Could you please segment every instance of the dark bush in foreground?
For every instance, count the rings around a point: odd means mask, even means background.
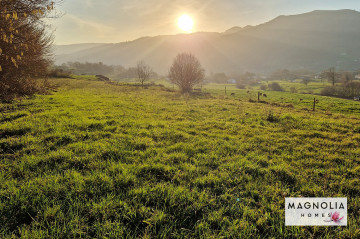
[[[46,76],[49,64],[49,58],[50,48],[52,41],[51,35],[48,34],[46,23],[42,19],[47,17],[54,7],[54,2],[49,0],[33,1],[18,0],[16,1],[1,1],[0,24],[0,100],[7,101],[19,96],[35,94],[39,89],[39,85],[36,85],[33,79]]]
[[[42,93],[46,93],[47,89],[47,85],[45,80],[42,82],[46,84],[41,84],[39,80],[23,78],[19,78],[17,79],[5,80],[1,82],[0,83],[0,101],[5,102],[11,102],[14,98],[19,97],[30,96],[37,93],[41,94]]]

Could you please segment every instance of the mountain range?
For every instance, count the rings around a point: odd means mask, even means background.
[[[145,60],[157,73],[166,73],[176,55],[182,52],[189,52],[194,54],[200,61],[207,72],[243,73],[247,71],[259,73],[269,73],[278,69],[288,69],[293,70],[304,69],[314,71],[321,71],[335,66],[339,70],[356,70],[360,68],[360,12],[352,10],[318,10],[312,12],[296,15],[280,16],[268,22],[256,26],[234,27],[222,33],[210,32],[199,32],[190,34],[168,35],[149,37],[143,37],[133,41],[119,43],[60,45],[55,46],[55,63],[60,64],[71,61],[88,62],[100,62],[113,65],[121,65],[126,67],[135,66],[138,61]]]

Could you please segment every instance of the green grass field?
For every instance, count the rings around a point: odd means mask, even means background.
[[[353,101],[316,96],[319,101],[316,111],[311,111],[314,96],[284,92],[267,92],[266,102],[248,102],[256,99],[256,91],[230,89],[225,97],[222,87],[203,86],[206,93],[189,96],[170,91],[163,87],[153,86],[146,89],[129,85],[113,85],[83,77],[76,79],[64,79],[50,80],[60,88],[51,95],[42,95],[10,104],[0,104],[0,238],[246,238],[360,238],[360,103]],[[308,197],[348,197],[348,227],[284,227],[284,197]]]
[[[337,113],[360,116],[360,102],[350,100],[333,98],[310,94],[292,93],[286,91],[282,92],[272,91],[264,91],[257,89],[260,87],[255,87],[250,90],[237,89],[235,85],[227,84],[210,84],[203,86],[203,92],[209,93],[216,96],[231,99],[239,99],[243,101],[253,100],[258,101],[258,92],[266,93],[267,97],[260,97],[260,101],[266,101],[266,103],[280,106],[306,110],[313,110],[314,97],[316,100],[316,108],[322,112],[328,114]],[[285,90],[293,85],[298,89],[307,92],[314,87],[323,87],[316,83],[312,83],[316,86],[312,86],[311,83],[306,87],[302,88],[295,83],[280,82],[281,85]],[[319,92],[322,88],[318,88]],[[226,88],[226,96],[225,93],[225,86]]]

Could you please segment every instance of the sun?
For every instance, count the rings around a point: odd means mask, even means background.
[[[181,16],[178,19],[178,24],[179,28],[186,32],[192,32],[194,24],[194,22],[192,18],[188,15],[185,14]]]

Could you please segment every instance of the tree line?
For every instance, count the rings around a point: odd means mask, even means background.
[[[57,76],[55,74],[62,75],[58,73],[63,73],[81,75],[102,75],[111,76],[115,78],[122,79],[133,79],[138,78],[139,70],[141,68],[147,68],[144,70],[149,71],[149,76],[154,77],[158,77],[158,74],[152,70],[153,69],[143,61],[139,61],[136,66],[126,68],[126,67],[119,65],[108,65],[101,62],[92,62],[94,63],[87,62],[83,63],[77,62],[68,62],[63,64],[59,66],[53,66],[52,76]]]

